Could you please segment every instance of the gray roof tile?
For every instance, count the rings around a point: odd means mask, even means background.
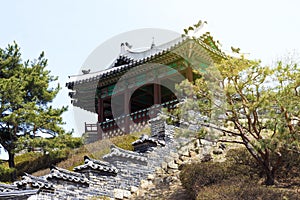
[[[34,188],[55,189],[53,184],[48,182],[46,178],[46,176],[37,177],[26,173],[24,174],[26,175],[21,178],[23,179],[14,183],[18,186],[25,186],[29,184],[30,185]]]
[[[142,162],[140,163],[145,163],[147,162],[147,158],[141,154],[136,152],[125,150],[118,147],[114,145],[111,145],[110,150],[111,148],[111,152],[103,157],[104,160],[110,160],[118,157],[126,159],[133,161]]]
[[[74,168],[74,171],[81,171],[86,169],[90,169],[95,170],[100,172],[104,172],[113,174],[117,174],[118,173],[118,169],[116,167],[111,164],[107,162],[98,160],[92,159],[87,156],[84,157],[85,164],[78,166]]]
[[[86,178],[84,174],[79,173],[75,172],[71,172],[71,171],[54,166],[52,166],[51,169],[50,173],[46,178],[47,180],[52,179],[58,179],[66,181],[74,182],[76,183],[89,184],[89,182],[87,178]]]

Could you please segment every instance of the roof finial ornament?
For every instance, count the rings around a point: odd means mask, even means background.
[[[125,44],[130,50],[132,48],[132,44],[131,46],[128,42],[125,42]]]
[[[154,37],[152,37],[152,41],[151,48],[152,50],[155,46]]]
[[[121,46],[121,50],[120,53],[123,54],[125,53],[125,44],[123,43],[121,43],[120,48]]]
[[[90,69],[86,70],[83,69],[82,72],[84,74],[89,74],[91,70]]]
[[[121,43],[121,52],[119,53],[124,54],[125,53],[132,48],[132,45],[131,45],[127,42],[123,43]]]

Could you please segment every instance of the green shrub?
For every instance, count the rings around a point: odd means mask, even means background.
[[[0,164],[0,181],[3,182],[7,182],[11,180],[11,178],[10,174],[16,170],[11,168],[10,168],[4,164]]]
[[[281,188],[271,187],[267,187],[260,184],[259,183],[264,174],[262,169],[245,149],[234,149],[228,151],[226,157],[226,161],[221,163],[217,162],[210,162],[185,165],[180,174],[180,179],[184,188],[194,197],[200,200],[209,199],[207,200],[220,199],[236,200],[245,199],[299,199],[295,191],[293,190],[286,190]],[[299,184],[300,176],[300,155],[294,152],[286,152],[278,169],[276,177],[278,181],[287,183],[283,186],[287,186]]]
[[[217,199],[226,200],[252,200],[261,199],[271,200],[294,199],[298,199],[298,193],[291,191],[282,191],[278,189],[260,185],[248,179],[249,180],[238,181],[234,178],[226,180],[219,184],[213,185],[199,189],[197,196],[197,200],[213,200]]]
[[[282,157],[281,161],[277,164],[277,156],[271,154],[271,162],[276,163],[274,166],[278,167],[275,173],[275,177],[276,181],[281,183],[285,183],[289,185],[300,185],[300,154],[296,152],[286,150],[282,150]],[[250,154],[247,150],[243,148],[237,149],[232,149],[227,152],[226,156],[227,162],[231,162],[231,165],[237,173],[242,174],[246,174],[251,178],[264,178],[264,174],[265,174],[263,169]]]
[[[32,151],[24,153],[20,155],[15,156],[15,163],[16,173],[18,177],[24,175],[24,172],[28,173],[32,173],[40,170],[49,168],[51,165],[55,165],[60,162],[67,159],[72,151],[82,146],[83,142],[82,138],[78,138],[72,137],[72,135],[68,133],[62,134],[52,138],[30,138],[29,136],[25,136],[20,138],[18,146],[18,150],[31,149],[38,147],[42,148],[43,152],[32,152]],[[4,176],[0,176],[0,181],[6,180]]]
[[[16,157],[16,162],[17,176],[21,176],[24,175],[24,172],[28,173],[32,173],[37,171],[43,169],[49,168],[52,165],[54,165],[66,159],[70,153],[70,150],[66,149],[62,150],[53,151],[48,154],[29,152]],[[24,156],[23,158],[18,158],[21,157]]]
[[[279,162],[279,167],[275,174],[276,176],[276,180],[280,182],[289,184],[290,185],[300,185],[300,154],[296,152],[290,151],[286,151],[282,152],[282,159],[280,163]]]
[[[210,186],[214,184],[217,184],[222,182],[222,180],[226,179],[231,175],[229,169],[227,163],[223,162],[223,163],[218,162],[216,163],[210,162],[206,162],[204,163],[192,164],[183,166],[183,169],[180,174],[180,178],[182,185],[188,190],[191,195],[196,197],[197,195],[198,190],[202,187]]]
[[[250,154],[245,148],[240,148],[236,149],[231,149],[226,153],[226,157],[227,163],[230,163],[229,168],[237,174],[247,176],[251,179],[255,178],[255,179],[264,177],[263,176],[263,170],[262,168]]]
[[[34,161],[36,158],[41,156],[43,154],[39,152],[27,152],[19,155],[17,155],[15,157],[15,163],[18,164],[16,163],[21,163],[27,161]]]

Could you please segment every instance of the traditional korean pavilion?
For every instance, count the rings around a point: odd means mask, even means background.
[[[195,70],[200,71],[221,60],[225,55],[219,48],[217,44],[209,33],[205,33],[199,38],[184,36],[157,46],[153,43],[148,49],[141,51],[135,51],[131,49],[127,42],[121,44],[121,52],[111,65],[104,70],[90,73],[88,71],[83,70],[83,74],[76,76],[76,80],[68,82],[66,85],[68,89],[72,90],[69,94],[73,105],[80,108],[98,114],[98,122],[95,124],[85,124],[85,130],[93,140],[113,137],[119,135],[136,131],[147,123],[149,119],[157,114],[156,108],[166,107],[171,110],[179,100],[175,93],[175,84],[182,80],[178,75],[192,82],[200,75]],[[114,97],[117,97],[124,102],[114,105],[115,112],[113,112],[112,103]],[[167,87],[164,83],[168,82]]]

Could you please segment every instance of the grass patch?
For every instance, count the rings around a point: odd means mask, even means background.
[[[99,140],[93,143],[87,144],[77,149],[74,149],[69,153],[67,158],[57,164],[56,166],[66,169],[71,170],[75,167],[84,163],[83,157],[86,155],[95,159],[103,160],[102,159],[102,157],[110,152],[110,146],[113,144],[121,148],[128,150],[133,150],[131,143],[138,139],[142,134],[146,134],[149,135],[150,133],[150,128],[147,128],[140,132],[135,132],[131,134],[119,136],[109,139]],[[49,169],[45,169],[34,172],[33,175],[38,176],[40,176],[45,175],[49,173]]]
[[[135,140],[139,139],[142,134],[149,135],[150,135],[150,128],[147,128],[140,132],[135,132],[131,134],[127,135],[118,136],[118,137],[111,138],[111,142],[117,146],[123,149],[130,150],[132,151],[133,149],[132,142],[137,141]]]
[[[19,177],[23,176],[25,172],[30,174],[36,172],[36,171],[48,168],[52,165],[54,165],[68,158],[69,155],[71,151],[72,150],[66,149],[62,150],[54,151],[50,152],[52,153],[46,154],[34,152],[27,152],[21,155],[19,155],[15,156],[15,168],[17,177]],[[10,168],[8,168],[8,163],[4,163],[0,165],[0,175],[2,172],[2,176],[0,176],[0,181],[4,181],[5,182],[10,181],[10,174],[13,170],[5,170]]]
[[[227,179],[218,184],[215,184],[208,187],[204,187],[199,190],[196,197],[197,200],[213,200],[217,199],[228,200],[249,200],[260,199],[279,200],[298,199],[298,194],[294,191],[282,190],[275,188],[264,186],[248,180],[243,180]]]

